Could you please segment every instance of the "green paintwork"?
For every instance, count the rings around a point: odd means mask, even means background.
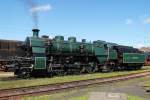
[[[123,63],[144,63],[145,61],[145,55],[144,54],[134,53],[123,53]]]
[[[109,53],[109,59],[113,60],[117,59],[117,52],[114,50],[110,50]]]
[[[68,42],[73,43],[77,42],[76,41],[76,37],[69,37],[68,40]]]
[[[62,36],[55,36],[54,40],[57,42],[64,42],[64,37]]]
[[[94,41],[93,44],[99,47],[104,48],[104,45],[107,43],[105,41],[97,40],[98,41]]]
[[[94,54],[94,48],[96,47],[100,48],[100,51],[96,50],[96,54],[104,55],[105,52],[104,47],[105,44],[102,42],[98,41],[94,44],[92,43],[88,43],[76,42],[76,38],[74,37],[70,37],[69,36],[68,41],[64,41],[64,38],[61,36],[56,36],[54,40],[52,42],[53,45],[48,48],[50,48],[49,50],[53,53],[61,52],[62,53],[79,53],[80,51],[80,47],[84,46],[83,47],[83,51],[89,54]]]
[[[32,47],[32,53],[45,53],[45,48],[37,47]]]
[[[104,64],[107,59],[107,53],[106,53],[104,48],[96,47],[94,47],[95,56],[97,57],[98,61],[102,64]]]
[[[107,55],[104,48],[96,47],[94,47],[95,55],[98,56],[103,55]]]
[[[38,37],[39,31],[41,30],[35,29],[31,30],[33,31],[33,37]]]
[[[35,62],[34,69],[46,69],[46,57],[35,57]]]
[[[34,37],[31,37],[30,40],[30,45],[33,46],[37,46],[35,47],[40,46],[40,47],[45,45],[44,44],[44,43],[42,39]]]
[[[52,52],[58,52],[62,51],[62,43],[58,42],[53,42],[52,49],[51,47]]]
[[[107,56],[101,57],[97,56],[97,58],[100,64],[104,64],[107,60]]]
[[[79,50],[80,44],[75,42],[76,43],[66,42],[68,41],[61,43],[63,42],[59,42],[53,41],[53,44],[50,50],[53,52],[57,52],[68,53],[79,52]]]
[[[46,52],[44,45],[44,43],[43,39],[37,37],[37,36],[34,36],[29,38],[30,45],[32,49],[32,53],[34,54],[35,62],[34,67],[35,71],[37,69],[46,69],[46,57],[44,55]],[[35,32],[35,35],[39,33],[37,33]],[[40,55],[42,57],[39,57],[39,53]]]
[[[84,44],[85,50],[86,52],[90,54],[93,54],[94,52],[94,45],[90,43],[86,43]]]
[[[68,43],[70,42],[66,42],[63,44],[63,48],[62,52],[65,52],[63,53],[67,52],[66,53],[69,52],[71,53],[79,51],[79,45],[76,44],[78,43],[70,43],[72,42]]]

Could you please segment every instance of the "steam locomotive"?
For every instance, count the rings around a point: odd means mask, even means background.
[[[47,36],[38,37],[39,33],[40,30],[36,29],[33,29],[33,36],[29,37],[27,37],[25,41],[19,46],[22,55],[16,56],[13,59],[13,64],[15,64],[15,74],[20,77],[25,78],[32,76],[43,75],[50,75],[48,76],[56,75],[77,74],[85,73],[104,72],[110,72],[116,70],[135,70],[140,69],[143,65],[145,61],[145,57],[144,53],[135,48],[127,46],[119,45],[114,43],[110,43],[103,41],[99,40],[91,42],[86,42],[86,40],[82,38],[82,42],[78,42],[75,37],[69,37],[68,40],[64,40],[64,36],[55,36],[55,38],[51,39]]]

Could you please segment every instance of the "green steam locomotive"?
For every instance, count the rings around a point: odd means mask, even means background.
[[[25,54],[24,56],[16,57],[14,58],[15,68],[15,74],[19,76],[20,77],[26,78],[31,76],[48,75],[50,76],[55,75],[77,74],[85,73],[104,72],[110,72],[116,70],[133,70],[140,69],[143,65],[145,61],[145,57],[144,53],[135,48],[127,46],[124,46],[99,40],[91,42],[86,42],[86,40],[82,38],[82,42],[80,42],[76,41],[76,37],[69,37],[68,40],[64,40],[64,36],[55,36],[55,38],[51,39],[47,36],[38,37],[39,31],[38,29],[33,29],[33,36],[31,37],[27,37],[23,44],[19,46]]]

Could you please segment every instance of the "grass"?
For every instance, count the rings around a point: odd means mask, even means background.
[[[65,96],[66,97],[69,95],[71,95],[77,92],[76,90],[72,90],[74,91],[66,92],[65,91],[63,92],[49,95],[33,96],[28,97],[28,96],[23,98],[22,100],[66,100]]]
[[[77,97],[73,97],[67,100],[88,100],[89,96],[87,95],[83,96]]]
[[[48,95],[46,94],[47,95],[35,96],[27,96],[22,99],[23,100],[88,100],[89,96],[89,92],[88,89],[85,89],[84,93],[85,91],[85,93],[81,95],[76,96],[75,94],[78,93],[78,89],[76,89],[69,91],[65,91],[58,93]]]
[[[67,100],[88,100],[88,95],[84,95],[84,96],[77,97],[73,97]],[[148,100],[146,99],[135,96],[127,96],[127,100]]]
[[[63,94],[58,93],[60,94],[55,95],[57,94],[53,95],[47,95],[37,96],[25,97],[21,100],[57,100],[57,98],[61,98],[61,97],[65,95]],[[65,99],[60,99],[63,100]]]
[[[23,98],[23,100],[60,100],[58,99],[65,100],[89,100],[89,93],[79,96],[73,96],[69,98],[65,98],[66,94],[67,93],[56,93],[58,94],[46,95],[39,96],[27,97]],[[127,100],[149,100],[147,99],[135,96],[127,95]],[[72,94],[74,93],[70,93],[68,94]]]
[[[147,100],[149,99],[142,98],[135,96],[128,95],[127,99],[128,97],[128,100]]]
[[[150,87],[150,80],[147,80],[145,84],[143,85],[149,87]]]
[[[132,71],[124,71],[120,72],[104,73],[97,73],[91,74],[81,75],[77,75],[63,76],[59,77],[47,78],[38,78],[24,79],[14,80],[16,79],[6,80],[6,79],[4,80],[0,78],[0,89],[13,88],[23,87],[34,86],[41,85],[52,84],[57,83],[68,82],[80,80],[84,80],[98,78],[103,78],[115,76],[129,74],[140,72],[144,72],[148,70],[150,70],[150,66],[146,67],[145,66],[142,70]]]
[[[118,87],[128,85],[136,83],[134,82],[136,81],[143,82],[143,83],[139,85],[142,86],[143,86],[144,83],[148,81],[146,80],[150,80],[150,76],[146,76],[144,77],[136,78],[134,79],[122,82],[121,81],[114,84],[117,88],[118,85]]]
[[[149,77],[144,83],[144,84],[141,85],[144,87],[145,91],[149,90],[148,91],[150,90],[150,76],[146,76]],[[150,95],[150,92],[146,92],[149,93]]]

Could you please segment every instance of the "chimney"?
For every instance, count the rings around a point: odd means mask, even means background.
[[[40,30],[38,29],[34,29],[32,30],[33,32],[33,37],[38,37],[39,33]]]

